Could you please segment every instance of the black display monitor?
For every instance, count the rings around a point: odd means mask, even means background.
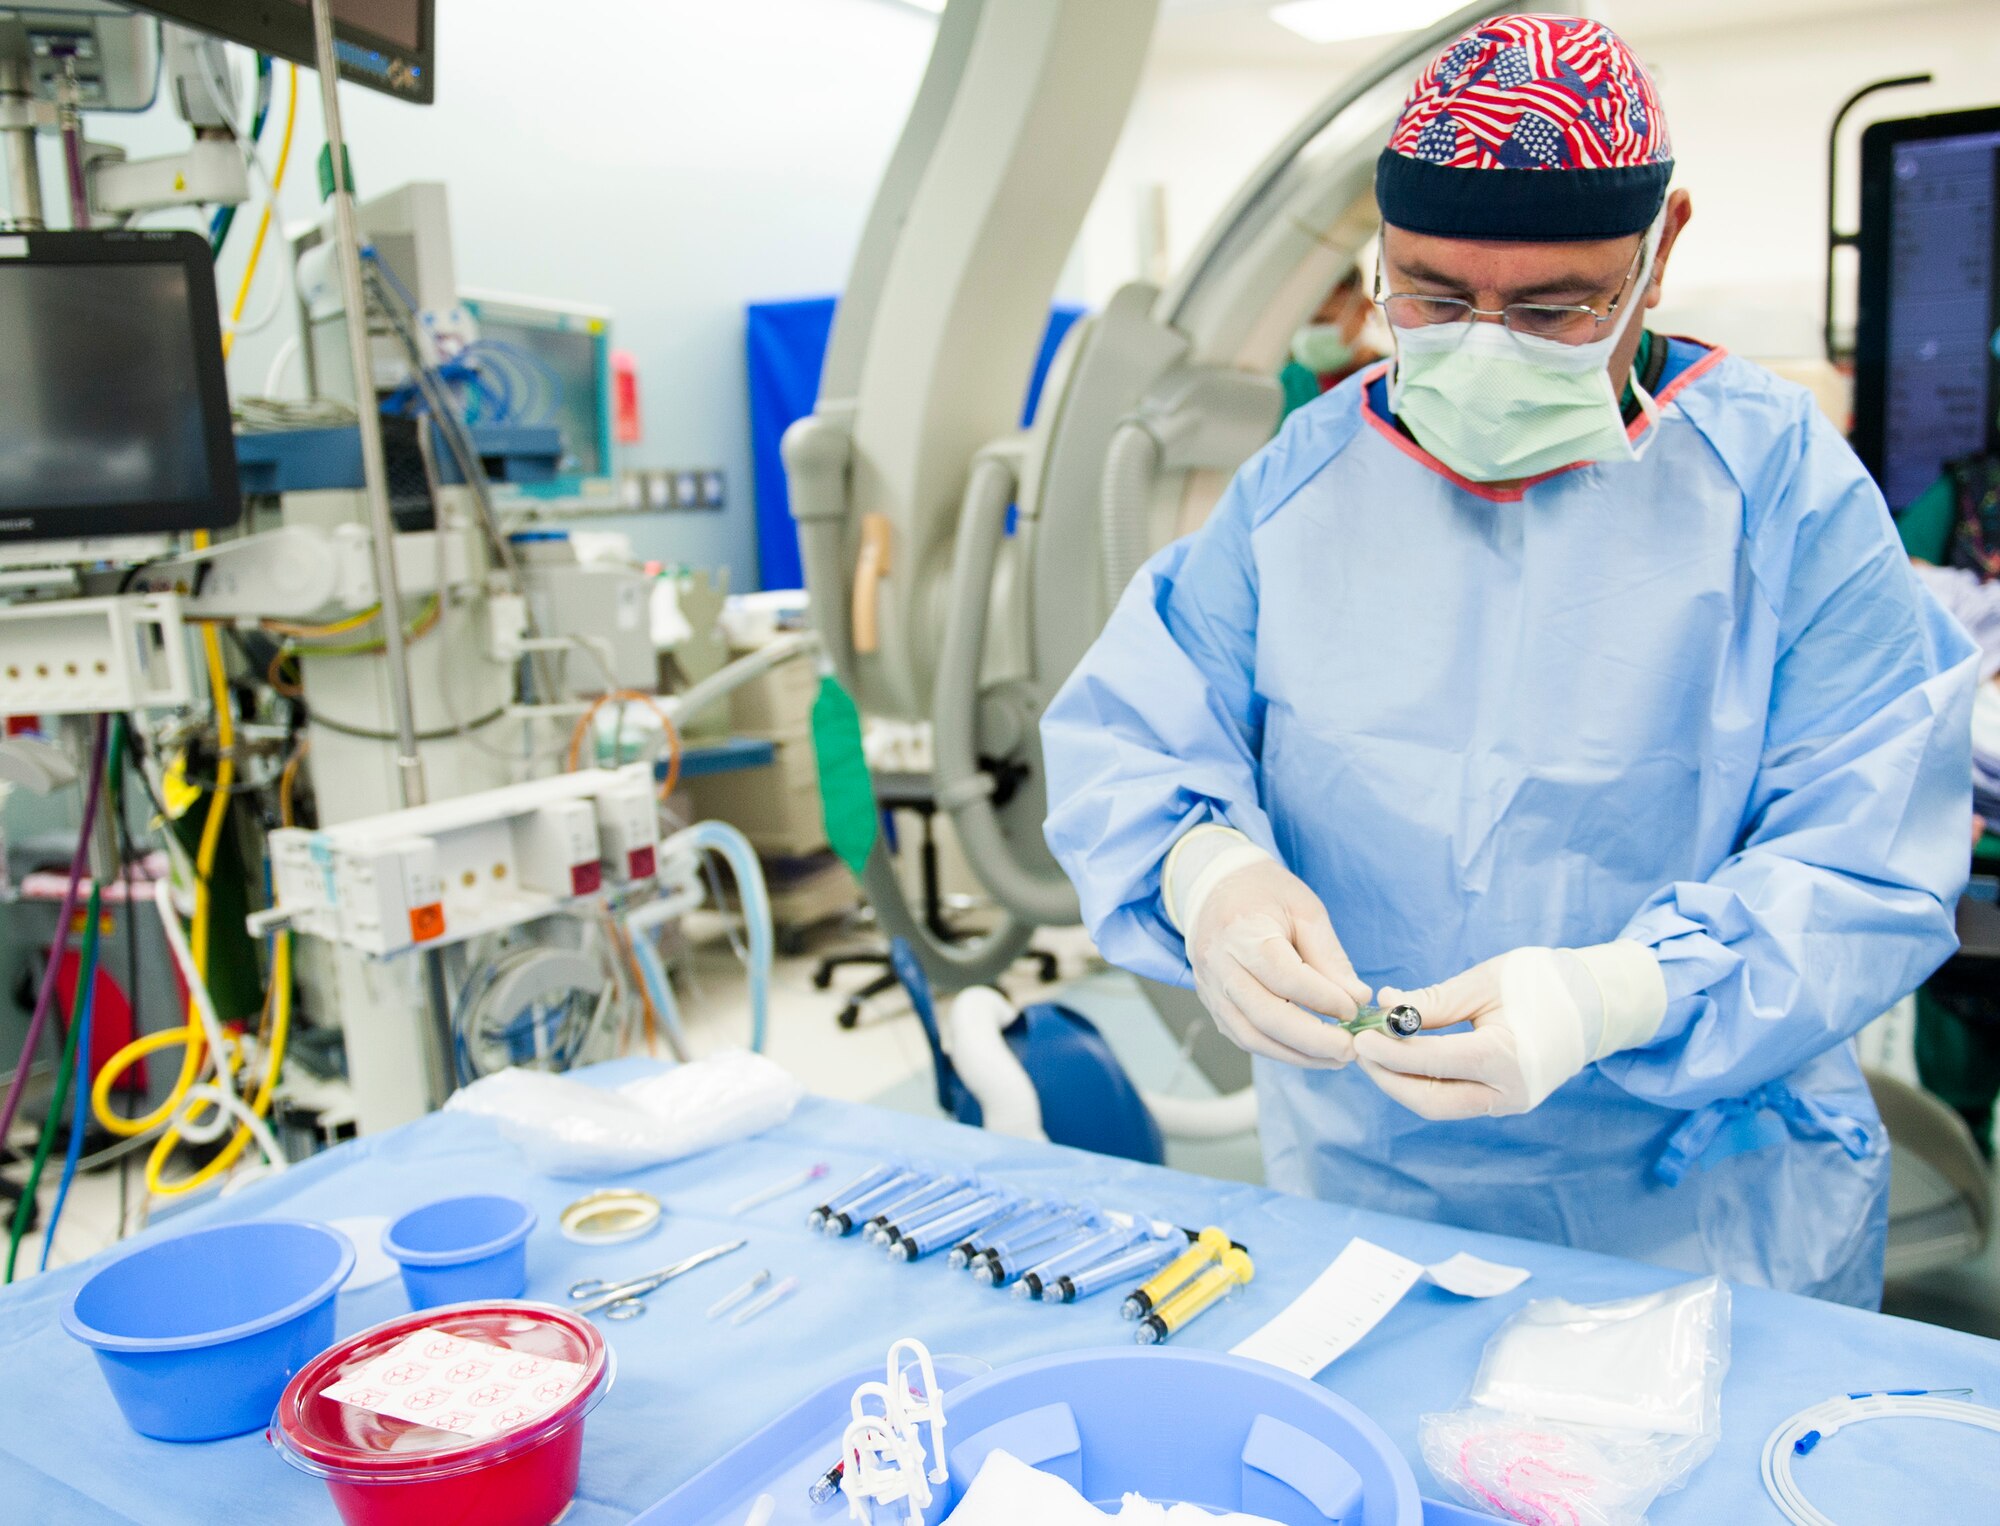
[[[1945,463],[1970,454],[2000,451],[2000,106],[1875,123],[1863,134],[1859,288],[1853,443],[1893,509],[1900,512],[1937,479]]]
[[[189,231],[0,234],[0,541],[48,540],[223,528],[240,518],[241,503],[211,255],[206,239]]]
[[[434,0],[331,0],[336,49],[342,77],[415,103],[432,103],[435,89]],[[307,0],[126,0],[135,7],[295,63],[312,66],[315,61],[313,26]]]

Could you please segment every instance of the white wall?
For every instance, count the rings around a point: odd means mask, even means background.
[[[1686,18],[1634,3],[1603,6],[1657,74],[1675,140],[1678,183],[1692,191],[1697,217],[1677,251],[1660,320],[1761,357],[1817,355],[1824,228],[1825,135],[1833,113],[1853,88],[1886,75],[1931,70],[1939,77],[1933,87],[1889,93],[1864,106],[1844,148],[1844,221],[1851,221],[1860,122],[2000,102],[2000,5],[1988,0],[1935,4],[1882,0],[1871,12],[1685,30]],[[1170,252],[1176,266],[1275,141],[1381,42],[1316,49],[1256,41],[1261,9],[1164,22],[1134,113],[1089,219],[1071,278],[1095,302],[1139,273],[1138,200],[1147,184],[1165,185]],[[1230,54],[1223,25],[1239,26],[1251,46]],[[1743,0],[1741,15],[1755,18],[1759,0]]]
[[[1170,268],[1178,270],[1215,216],[1281,137],[1339,82],[1342,70],[1331,67],[1233,62],[1204,66],[1157,49],[1098,195],[1087,218],[1069,277],[1080,301],[1099,305],[1119,286],[1141,274],[1142,203],[1152,185],[1165,187],[1166,242]]]
[[[1887,92],[1862,104],[1842,136],[1840,221],[1850,227],[1856,219],[1859,131],[1866,122],[2000,103],[2000,4],[1974,0],[1970,3],[1888,8],[1875,15],[1663,39],[1641,48],[1656,73],[1674,138],[1678,183],[1691,191],[1697,215],[1676,251],[1660,320],[1755,355],[1774,357],[1818,354],[1824,259],[1826,133],[1839,104],[1854,90],[1877,78],[1929,70],[1938,77],[1933,86]]]
[[[343,112],[358,188],[364,197],[412,179],[442,179],[450,190],[458,271],[464,285],[602,305],[614,311],[616,341],[640,362],[645,441],[620,453],[622,465],[720,465],[728,473],[728,510],[604,521],[631,531],[643,556],[733,568],[736,588],[754,587],[756,558],[741,308],[753,299],[834,293],[844,282],[862,221],[929,54],[933,21],[885,0],[575,0],[438,0],[438,101],[415,108],[356,87],[342,87]],[[316,76],[301,70],[300,128],[281,205],[290,222],[316,217],[321,136]],[[184,146],[186,130],[163,103],[140,118],[91,117],[90,135],[147,153]],[[231,376],[238,392],[260,392],[279,337],[292,329],[289,309],[279,330],[239,345]],[[235,290],[256,206],[241,213],[220,273],[225,299]],[[48,197],[61,197],[59,163],[46,159]],[[252,314],[271,294],[261,275]]]

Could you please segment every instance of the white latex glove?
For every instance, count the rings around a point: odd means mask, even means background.
[[[1382,1005],[1409,1004],[1421,1014],[1426,1030],[1471,1022],[1471,1033],[1401,1038],[1377,1031],[1358,1035],[1355,1050],[1365,1073],[1391,1098],[1423,1117],[1442,1120],[1529,1112],[1590,1063],[1649,1042],[1660,1028],[1667,1002],[1664,980],[1650,947],[1622,941],[1576,950],[1525,947],[1487,961],[1440,985],[1409,992],[1384,987],[1377,996]]]
[[[1225,1036],[1248,1052],[1307,1068],[1340,1068],[1355,1058],[1354,1039],[1334,1020],[1352,1018],[1371,993],[1354,970],[1318,897],[1273,857],[1228,828],[1199,827],[1178,844],[1166,870],[1167,911],[1183,932],[1197,992]]]

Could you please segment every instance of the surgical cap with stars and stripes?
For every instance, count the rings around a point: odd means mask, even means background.
[[[1377,198],[1386,223],[1441,237],[1551,242],[1613,238],[1645,230],[1663,204],[1674,163],[1668,131],[1651,77],[1622,41],[1599,22],[1573,17],[1516,13],[1497,17],[1458,38],[1419,76],[1377,163]]]

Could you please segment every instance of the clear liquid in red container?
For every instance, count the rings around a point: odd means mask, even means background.
[[[282,1396],[267,1436],[289,1463],[324,1480],[345,1526],[547,1526],[565,1512],[577,1489],[585,1417],[611,1386],[614,1365],[601,1335],[585,1318],[549,1305],[506,1300],[423,1310],[391,1320],[336,1343],[295,1374]],[[436,1330],[489,1346],[578,1364],[586,1370],[580,1386],[555,1409],[501,1434],[476,1439],[327,1398],[322,1392],[419,1331]]]

